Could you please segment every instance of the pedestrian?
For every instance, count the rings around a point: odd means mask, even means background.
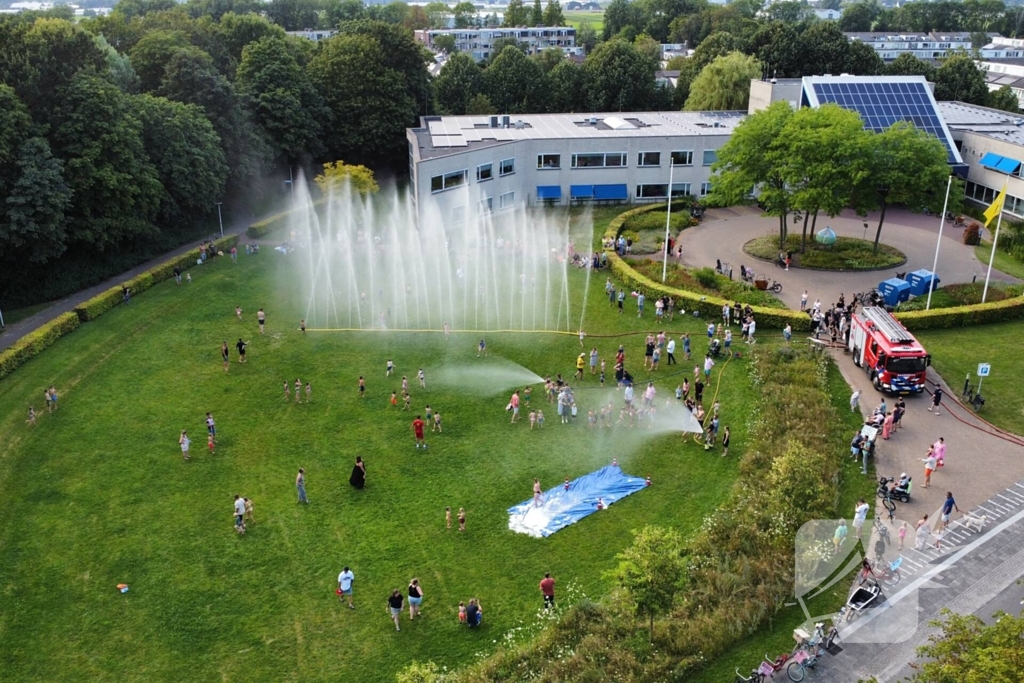
[[[598,350],[594,347],[590,352],[589,361],[590,369],[592,375],[597,374],[597,370],[599,358]]]
[[[311,402],[311,393],[312,391],[310,382],[306,382],[305,387],[306,401],[307,403]]]
[[[756,341],[754,337],[756,329],[756,321],[751,315],[749,318],[749,325],[748,330],[747,343],[752,345],[756,343]]]
[[[903,521],[900,526],[898,530],[898,535],[899,541],[898,546],[898,550],[902,551],[904,544],[906,535],[908,530],[908,526],[906,521]]]
[[[33,406],[30,406],[28,410],[28,417],[27,421],[30,425],[35,426],[36,424],[36,414]]]
[[[245,512],[245,520],[247,524],[254,523],[253,504],[251,500],[247,497],[243,497]]]
[[[243,365],[246,361],[246,347],[249,343],[239,338],[237,343],[235,345],[239,355],[239,362]]]
[[[56,412],[58,408],[58,394],[54,385],[49,386],[49,393],[52,410],[54,412]]]
[[[555,601],[555,581],[551,576],[550,572],[546,572],[539,584],[540,591],[542,592],[543,598],[544,609],[548,609],[554,607]]]
[[[676,345],[676,341],[673,339],[669,339],[667,343],[666,349],[667,357],[667,365],[671,365],[676,364],[676,360],[674,356]]]
[[[242,319],[242,310],[240,306],[236,305],[235,309],[236,317],[240,322]]]
[[[287,401],[289,400],[291,395],[290,392],[290,386],[287,380],[283,380],[283,388],[284,400]]]
[[[705,378],[709,380],[712,368],[715,364],[710,354],[707,354],[704,363],[704,374]]]
[[[952,493],[947,491],[946,498],[943,504],[941,513],[942,529],[945,530],[948,526],[951,515],[954,509],[958,512],[960,512]]]
[[[937,461],[933,447],[930,447],[925,458],[921,461],[925,463],[924,476],[924,481],[923,488],[929,488],[931,475],[936,468],[936,463]]]
[[[705,386],[704,382],[698,377],[694,385],[695,396],[695,400],[698,405],[702,403],[702,399]]]
[[[357,456],[350,477],[350,485],[357,489],[363,490],[365,484],[366,468],[361,456]]]
[[[221,352],[222,358],[224,365],[224,371],[228,373],[229,367],[229,348],[225,339],[222,343]]]
[[[431,431],[437,431],[438,433],[442,433],[442,420],[441,415],[439,411],[435,411],[433,423]],[[542,414],[539,417],[540,424],[543,425],[543,419]]]
[[[644,309],[645,300],[645,296],[643,292],[639,292],[637,296],[638,317],[642,317]]]
[[[542,501],[542,489],[539,480],[535,478],[533,485],[533,502],[535,507],[541,505]]]
[[[689,361],[691,358],[691,346],[690,339],[688,333],[684,333],[682,338],[684,355],[686,360]]]
[[[263,308],[259,308],[257,315],[259,329],[260,335],[264,334],[265,318],[265,313]]]
[[[721,457],[726,457],[728,453],[729,444],[730,440],[730,430],[728,426],[725,426],[724,430],[722,443],[723,449]]]
[[[937,467],[944,467],[944,458],[946,451],[946,445],[943,437],[940,437],[938,441],[933,444],[933,449],[934,447],[937,463]]]
[[[918,551],[922,550],[929,540],[930,533],[930,529],[928,525],[928,514],[926,514],[915,524],[915,547]]]
[[[936,387],[932,399],[932,403],[928,410],[930,412],[934,412],[937,416],[939,413],[940,405],[943,394],[941,387]]]
[[[394,364],[392,359],[388,359],[386,363],[386,377],[390,377],[394,371]]]
[[[834,545],[834,552],[838,553],[844,542],[848,532],[848,530],[845,519],[840,519],[837,527],[834,533],[833,541]]]
[[[212,416],[211,412],[206,412],[205,422],[208,434],[212,439],[216,440],[216,428],[214,419]]]
[[[731,321],[731,308],[729,304],[725,303],[722,308],[722,319],[725,326],[729,328]]]
[[[478,352],[477,357],[480,357],[482,355],[486,355],[486,344],[484,339],[480,339],[478,346]]]
[[[507,409],[512,412],[511,424],[514,424],[517,420],[519,413],[520,398],[518,390],[515,390],[512,395]],[[582,375],[582,370],[580,372]]]
[[[189,452],[190,444],[190,440],[185,430],[182,430],[179,438],[179,442],[183,456],[184,460],[190,460]]]
[[[623,314],[624,307],[625,293],[623,289],[618,290],[617,299],[618,310],[619,314]]]
[[[408,587],[408,596],[410,616],[410,620],[420,615],[420,608],[424,595],[421,587],[418,578],[413,578]]]
[[[307,498],[305,485],[306,483],[304,469],[299,467],[296,479],[296,485],[298,496],[298,502],[302,504],[308,504],[309,502]]]
[[[174,277],[177,285],[181,285],[181,271],[179,267],[175,267],[173,271]]]
[[[426,388],[425,379],[425,374],[423,369],[419,368],[417,376],[420,384],[421,388]]]
[[[787,323],[786,327],[784,328],[783,333],[784,339],[787,343],[791,341],[792,337],[792,330],[791,325]]]
[[[306,324],[304,319],[300,320],[300,330],[304,335],[306,331]]]
[[[853,525],[856,533],[856,538],[860,539],[862,528],[866,520],[867,514],[870,508],[863,498],[859,499],[855,508],[855,516],[853,521]]]
[[[451,529],[452,523],[451,509],[450,506],[446,506],[445,513],[446,529]]]
[[[806,311],[807,307],[808,296],[808,292],[806,289],[801,296],[800,307],[800,312]]]
[[[851,410],[851,412],[855,412],[859,406],[859,402],[861,394],[861,390],[857,389],[851,394],[849,402]]]
[[[358,379],[358,389],[360,398],[364,397],[366,389],[364,377],[360,376]]]
[[[244,518],[245,514],[245,503],[239,494],[234,494],[234,505],[235,529],[238,534],[245,534],[245,522]]]
[[[400,631],[400,627],[399,623],[400,617],[403,607],[403,597],[399,589],[395,588],[392,592],[387,601],[392,621],[393,621],[396,627],[396,631]]]
[[[584,370],[586,361],[585,358],[585,353],[580,353],[576,360],[576,370],[573,377],[582,381],[584,377]]]
[[[458,512],[457,519],[459,526],[459,532],[465,531],[466,525],[466,511],[461,506]]]

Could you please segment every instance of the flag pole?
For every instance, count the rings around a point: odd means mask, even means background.
[[[981,302],[985,304],[997,244],[1003,209],[1005,202],[1005,194],[1008,184],[1008,175],[1002,190],[996,201],[990,208],[990,210],[995,207],[998,201],[998,216],[996,229],[994,233],[991,253],[986,275]],[[991,217],[988,216],[986,211],[986,218],[991,222]]]
[[[948,178],[947,189],[943,209],[940,215],[939,226],[939,230],[932,270],[933,276],[937,278],[936,272],[938,259],[946,213],[950,194],[951,186],[953,179],[952,173]],[[930,304],[934,288],[934,281],[929,285],[929,289],[926,304],[926,310],[930,310]]]

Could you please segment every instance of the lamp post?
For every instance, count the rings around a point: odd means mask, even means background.
[[[673,184],[674,162],[670,151],[669,155],[670,175],[668,189],[668,195],[666,217],[666,226],[664,247],[663,270],[662,281],[665,282],[667,275],[667,263],[669,248],[668,244],[670,232],[671,208]]]
[[[216,205],[218,209],[218,216],[220,228],[220,235],[222,239],[224,235],[222,216],[221,209],[222,202],[217,202]]]

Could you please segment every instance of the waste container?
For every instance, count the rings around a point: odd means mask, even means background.
[[[909,273],[907,280],[910,285],[910,293],[916,296],[927,295],[930,287],[933,290],[938,287],[940,280],[932,271],[922,269]]]
[[[886,305],[895,307],[900,303],[908,301],[911,293],[911,285],[905,280],[896,278],[892,278],[879,283],[878,289],[884,300]]]

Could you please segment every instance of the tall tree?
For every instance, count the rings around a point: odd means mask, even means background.
[[[913,210],[930,208],[937,212],[941,211],[946,180],[950,173],[947,151],[938,139],[906,122],[898,122],[881,133],[868,135],[868,165],[872,173],[854,188],[853,202],[858,211],[880,209],[880,216],[874,241],[874,250],[877,251],[887,207],[893,204],[904,205]]]
[[[877,52],[872,47],[861,41],[852,41],[848,47],[848,58],[846,72],[855,75],[878,75],[884,72],[885,64]]]
[[[930,63],[920,59],[910,53],[902,53],[894,60],[885,66],[884,73],[888,75],[918,75],[923,76],[929,81],[934,81],[935,75],[935,69]]]
[[[1024,656],[1021,651],[1024,640],[1024,614],[1015,616],[1001,612],[995,614],[991,623],[987,625],[979,616],[956,614],[944,608],[939,619],[929,624],[940,629],[938,633],[930,637],[927,644],[917,648],[919,662],[913,665],[916,671],[910,680],[914,683],[945,683],[949,681],[1024,681]]]
[[[676,99],[681,102],[685,102],[689,95],[690,85],[699,74],[701,70],[717,58],[728,54],[734,51],[744,51],[742,43],[733,35],[723,32],[715,32],[702,42],[695,50],[693,54],[683,65],[677,82]]]
[[[992,108],[1001,110],[1016,114],[1020,114],[1020,101],[1017,95],[1007,84],[1000,88],[989,93],[988,102],[988,106]]]
[[[399,72],[403,76],[406,94],[411,97],[415,103],[415,110],[406,125],[416,124],[416,115],[425,115],[431,113],[433,96],[427,64],[432,61],[432,55],[426,47],[414,39],[413,34],[399,24],[368,20],[344,24],[339,27],[342,34],[351,35],[364,35],[373,39],[380,47],[384,56],[383,67]],[[405,149],[404,132],[396,144],[396,148]],[[337,154],[336,158],[349,158]]]
[[[641,11],[631,0],[613,0],[605,9],[603,32],[603,39],[607,41],[628,28],[632,29],[633,34],[637,33],[644,22]]]
[[[371,194],[379,191],[379,186],[374,177],[373,171],[362,165],[349,165],[340,160],[335,162],[323,163],[323,173],[316,176],[314,180],[323,194],[328,194],[331,190],[340,189],[344,184],[349,184],[354,191],[364,194]]]
[[[565,54],[560,48],[545,48],[532,57],[541,67],[543,72],[546,74],[550,73],[553,68],[566,59]]]
[[[546,90],[544,83],[545,77],[540,66],[515,47],[507,45],[493,62],[483,73],[484,92],[499,112],[514,114],[527,113],[541,111],[541,103]]]
[[[5,207],[0,207],[0,252],[9,258],[25,258],[32,262],[43,263],[64,253],[67,239],[65,212],[70,204],[72,192],[64,178],[62,162],[52,156],[49,145],[43,137],[31,137],[21,145],[16,163],[18,175],[8,194]]]
[[[463,115],[467,113],[467,105],[472,98],[481,92],[482,84],[482,73],[480,68],[470,56],[464,53],[458,53],[451,56],[444,65],[434,83],[438,105],[443,112],[454,115]]]
[[[850,4],[844,9],[839,22],[840,29],[845,32],[867,32],[871,30],[874,20],[882,8],[875,2],[866,2],[862,1]]]
[[[959,101],[974,104],[985,105],[988,99],[988,89],[985,82],[984,74],[969,55],[962,53],[949,57],[935,73],[935,99],[941,101]]]
[[[586,54],[590,54],[596,46],[598,41],[597,31],[591,26],[589,22],[584,21],[577,25],[576,45],[584,47]]]
[[[256,14],[239,15],[230,12],[222,16],[217,29],[217,36],[236,63],[242,59],[242,54],[245,47],[265,37],[274,37],[283,41],[286,34],[280,27],[271,23],[264,18]]]
[[[32,119],[28,108],[21,100],[13,88],[0,82],[0,195],[4,194],[15,175],[15,163],[20,153],[19,149],[25,139],[29,137],[32,124]]]
[[[847,71],[850,51],[849,42],[835,22],[815,22],[801,34],[803,75],[826,74],[838,75]]]
[[[687,569],[682,540],[679,534],[674,529],[652,526],[648,526],[635,533],[633,544],[617,555],[619,564],[612,573],[619,585],[624,588],[640,613],[649,617],[649,639],[653,642],[654,619],[657,615],[668,612],[674,604],[676,596],[683,587]]]
[[[794,27],[786,23],[775,21],[760,26],[751,38],[749,50],[755,55],[762,64],[768,77],[791,78],[802,76],[804,72],[802,61],[800,36]]]
[[[738,125],[730,138],[718,152],[718,161],[713,165],[712,194],[725,205],[740,203],[752,190],[757,192],[759,204],[764,208],[766,214],[779,217],[780,249],[784,244],[787,234],[787,218],[793,207],[793,189],[788,182],[789,154],[782,132],[794,114],[793,110],[787,102],[779,101],[749,116]]]
[[[584,78],[582,66],[570,60],[562,60],[551,71],[548,76],[550,86],[547,99],[548,110],[554,112],[580,112],[587,110],[587,98],[584,89]]]
[[[21,35],[21,39],[7,48],[15,51],[14,59],[26,68],[12,79],[2,72],[9,70],[0,66],[0,74],[5,76],[4,80],[15,89],[36,120],[43,120],[45,113],[51,106],[55,92],[69,84],[78,72],[85,70],[102,72],[106,65],[106,55],[96,44],[92,36],[68,21],[43,17],[34,21]]]
[[[640,54],[632,44],[624,40],[617,39],[600,44],[587,58],[583,66],[585,90],[589,97],[591,109],[595,111],[643,111],[651,106],[654,89],[654,74],[648,59]]]
[[[690,111],[723,110],[746,110],[748,105],[751,82],[761,77],[761,65],[756,59],[737,51],[716,59],[704,68],[690,86],[689,96],[684,109]]]
[[[466,115],[476,115],[480,116],[487,115],[492,115],[498,113],[487,96],[481,93],[471,98],[467,104],[466,111]]]
[[[172,55],[180,49],[190,45],[188,36],[180,31],[155,30],[147,33],[135,44],[130,53],[131,64],[140,81],[140,85],[143,92],[153,92],[158,89],[163,79],[166,66]]]
[[[140,81],[133,68],[129,57],[120,53],[106,41],[103,35],[97,35],[93,38],[98,48],[105,54],[108,76],[123,92],[135,94],[139,92],[140,86]]]
[[[543,25],[544,19],[543,6],[542,8],[541,0],[534,0],[530,19],[531,19],[531,26],[539,26]]]
[[[475,5],[465,0],[463,0],[455,5],[452,11],[454,20],[455,28],[467,28],[473,26],[476,18],[477,12]]]
[[[646,33],[643,33],[636,36],[633,43],[639,53],[647,59],[650,65],[652,70],[658,70],[660,66],[662,54],[661,46],[659,42]]]
[[[527,11],[522,0],[510,0],[504,12],[503,26],[508,27],[525,26],[528,22]]]
[[[378,40],[366,34],[344,34],[328,41],[307,67],[310,78],[321,94],[333,115],[334,123],[325,132],[325,142],[331,157],[348,159],[352,163],[372,165],[388,160],[396,161],[405,153],[405,129],[416,118],[417,104],[407,88],[404,73],[387,65],[388,58]]]
[[[543,13],[543,25],[554,27],[565,26],[565,21],[561,6],[558,0],[548,0]]]
[[[264,5],[266,16],[286,31],[294,31],[317,28],[319,22],[318,9],[318,0],[274,0]]]
[[[323,11],[326,15],[323,20],[325,27],[333,28],[344,22],[361,20],[366,19],[367,10],[365,5],[359,0],[329,0],[325,3]]]

